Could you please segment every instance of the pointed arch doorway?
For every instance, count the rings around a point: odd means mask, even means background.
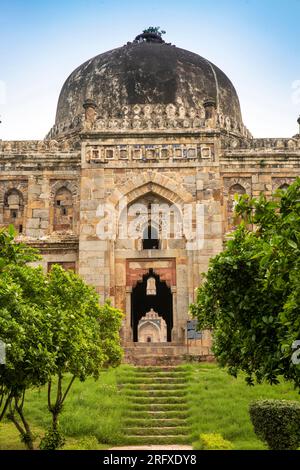
[[[167,341],[171,343],[173,323],[173,301],[171,289],[165,281],[161,281],[160,277],[152,268],[143,276],[142,280],[138,281],[132,290],[131,297],[131,326],[133,333],[133,341],[138,343],[138,326],[139,322],[143,316],[152,309],[165,320],[167,327]],[[147,285],[150,278],[155,280],[155,292],[148,289],[148,294],[147,291]]]

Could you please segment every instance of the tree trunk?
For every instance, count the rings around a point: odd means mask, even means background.
[[[59,412],[55,412],[57,411],[53,412],[52,413],[52,425],[53,431],[58,431],[58,427],[59,419],[58,421],[59,416]]]
[[[12,421],[21,435],[22,436],[22,440],[27,448],[30,450],[34,450],[34,441],[32,433],[29,424],[26,419],[23,412],[23,408],[25,395],[25,390],[22,395],[21,403],[19,403],[20,396],[14,396],[14,407],[10,402],[10,412],[7,417]],[[16,411],[21,420],[22,424],[18,421],[15,415]]]

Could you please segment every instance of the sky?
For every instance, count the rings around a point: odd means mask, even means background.
[[[290,137],[298,132],[297,119],[300,113],[300,63],[299,44],[300,0],[87,0],[0,0],[0,121],[0,140],[43,139],[54,123],[57,101],[62,85],[70,73],[79,65],[93,56],[125,44],[149,26],[159,26],[167,32],[163,39],[180,47],[194,52],[206,58],[223,70],[233,83],[239,95],[244,123],[255,137]]]

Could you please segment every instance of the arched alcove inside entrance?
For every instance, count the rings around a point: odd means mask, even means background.
[[[136,285],[132,290],[131,297],[131,325],[133,333],[133,341],[138,342],[138,325],[141,318],[152,309],[156,312],[165,320],[167,327],[167,341],[170,342],[171,340],[173,324],[173,304],[171,288],[167,284],[165,281],[161,281],[159,277],[151,268],[148,273],[143,276],[142,280],[138,281]],[[149,278],[155,278],[156,284],[156,295],[147,295],[147,282]]]

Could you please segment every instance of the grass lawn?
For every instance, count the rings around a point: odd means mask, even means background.
[[[191,371],[191,382],[189,388],[188,400],[190,409],[190,422],[193,440],[196,441],[199,437],[199,433],[219,433],[234,444],[234,449],[245,450],[258,450],[266,448],[262,442],[255,436],[248,412],[249,402],[256,399],[265,398],[299,400],[300,396],[298,392],[294,391],[290,384],[284,383],[276,386],[264,385],[256,385],[252,388],[246,384],[242,375],[236,379],[228,375],[226,371],[219,368],[213,364],[199,364],[201,365],[183,366]]]
[[[116,370],[104,371],[98,381],[89,378],[84,384],[76,380],[66,400],[60,422],[61,427],[67,439],[65,449],[104,449],[122,440],[121,429],[122,416],[126,414],[126,398],[119,392],[117,381],[120,370],[127,367],[125,366]],[[51,421],[51,417],[47,409],[47,395],[46,388],[38,390],[31,390],[27,395],[25,413],[37,437],[37,444]],[[19,436],[13,424],[6,422],[0,424],[0,450],[7,449],[23,449],[24,447],[19,441]]]
[[[299,400],[299,394],[293,390],[291,385],[284,383],[278,386],[258,385],[254,387],[247,386],[242,376],[236,380],[213,364],[188,365],[180,366],[179,370],[185,370],[189,378],[187,400],[189,411],[188,421],[191,435],[187,437],[187,443],[197,441],[200,433],[221,433],[223,437],[233,443],[235,449],[264,449],[264,445],[256,438],[251,425],[248,413],[249,402],[254,399],[263,398],[273,398]],[[87,380],[84,384],[76,381],[67,399],[60,422],[61,427],[67,438],[66,449],[104,449],[116,445],[120,445],[125,441],[122,431],[123,424],[128,420],[129,409],[132,408],[132,401],[121,384],[124,377],[134,375],[134,367],[124,365],[114,370],[103,372],[99,381]],[[45,429],[50,424],[50,417],[47,411],[46,389],[29,391],[26,406],[26,414],[36,435],[41,437]],[[12,424],[5,421],[0,426],[0,450],[7,449],[20,449],[24,448],[19,439],[18,433]]]

